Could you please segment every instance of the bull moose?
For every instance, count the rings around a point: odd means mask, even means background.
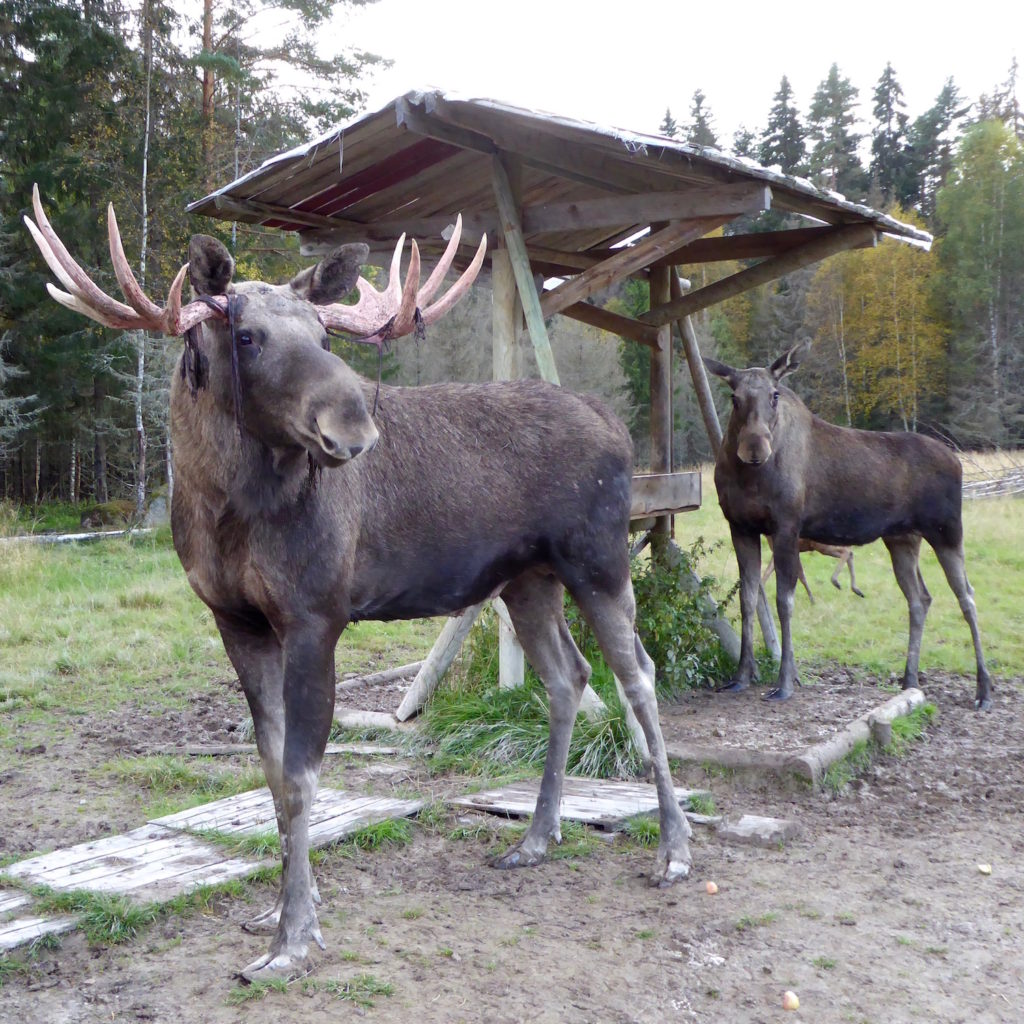
[[[917,687],[920,648],[925,617],[932,600],[919,570],[919,554],[922,537],[932,546],[970,628],[977,662],[976,709],[991,708],[991,680],[984,660],[973,593],[965,572],[962,520],[962,468],[957,457],[938,441],[914,433],[865,431],[835,426],[815,416],[781,379],[796,370],[810,345],[807,341],[788,350],[767,368],[737,369],[710,358],[702,360],[710,372],[726,381],[732,392],[732,413],[716,459],[715,479],[720,505],[729,524],[739,567],[742,628],[740,663],[725,691],[745,690],[757,675],[753,650],[753,627],[761,558],[760,535],[771,538],[777,576],[777,609],[781,630],[781,661],[777,685],[765,695],[768,700],[786,700],[792,695],[797,676],[790,631],[795,586],[800,573],[799,546],[801,538],[832,545],[857,546],[881,538],[889,551],[895,576],[909,606],[909,644],[902,687]]]
[[[290,978],[305,970],[311,941],[323,946],[315,905],[319,899],[308,858],[308,820],[334,709],[336,643],[348,622],[445,615],[501,593],[526,653],[550,697],[549,743],[535,814],[522,840],[495,862],[503,869],[540,863],[550,840],[560,841],[559,804],[571,729],[591,669],[571,639],[562,610],[564,589],[575,598],[626,693],[647,739],[660,807],[660,844],[652,882],[667,884],[689,874],[689,827],[676,801],[657,715],[653,664],[637,637],[628,548],[632,453],[628,431],[599,402],[538,381],[414,388],[375,388],[328,350],[328,325],[371,338],[399,336],[436,319],[468,288],[484,257],[484,242],[467,272],[436,302],[428,304],[455,255],[459,227],[427,284],[418,289],[419,256],[414,241],[404,287],[399,282],[403,240],[396,247],[388,288],[379,293],[357,274],[368,253],[366,245],[344,246],[287,284],[232,283],[233,260],[223,245],[209,236],[195,236],[163,309],[143,295],[124,256],[111,207],[109,215],[112,262],[129,306],[105,295],[74,261],[49,225],[35,190],[30,230],[67,293],[49,285],[53,298],[108,326],[157,329],[187,340],[171,389],[170,422],[176,464],[171,526],[176,549],[194,591],[210,607],[252,713],[259,752],[276,808],[284,871],[277,904],[246,927],[273,936],[269,951],[242,970],[247,979]],[[182,308],[181,286],[188,272],[197,299]],[[338,303],[356,284],[362,297],[355,307]]]

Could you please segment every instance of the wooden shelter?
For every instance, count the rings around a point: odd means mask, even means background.
[[[190,212],[298,232],[303,255],[318,256],[347,241],[364,241],[382,256],[404,232],[417,238],[428,259],[461,211],[464,227],[460,252],[467,263],[484,232],[490,241],[487,262],[493,293],[493,378],[517,377],[516,338],[524,320],[542,378],[559,381],[544,320],[560,313],[651,348],[651,479],[637,479],[634,513],[654,515],[653,534],[669,534],[671,512],[700,505],[698,474],[672,474],[672,329],[678,330],[713,449],[722,435],[689,315],[845,249],[874,246],[882,233],[927,247],[932,237],[923,231],[799,179],[714,150],[439,91],[414,91],[313,141],[266,161],[261,167],[189,206]],[[617,315],[587,301],[594,295],[634,274],[646,276],[650,283],[651,310],[637,319]],[[676,273],[677,265],[757,260],[735,274],[692,292]],[[800,226],[776,231],[742,231],[707,238],[711,232],[769,209],[799,216]],[[775,632],[762,599],[762,627],[770,644]]]

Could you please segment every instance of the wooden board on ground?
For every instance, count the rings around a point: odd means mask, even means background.
[[[7,874],[35,884],[42,884],[65,891],[83,889],[98,892],[119,892],[144,900],[164,900],[202,885],[212,885],[249,874],[266,861],[236,857],[214,844],[152,824],[130,832],[78,845],[15,863],[5,869]]]
[[[412,816],[425,804],[424,800],[403,800],[390,797],[361,795],[325,788],[318,792],[311,811],[309,831],[311,848],[323,846],[340,840],[364,827],[392,818]],[[277,826],[272,797],[268,787],[240,794],[154,820],[151,824],[186,832],[214,831],[236,835],[276,834]]]
[[[645,783],[610,781],[568,776],[564,781],[559,817],[609,829],[620,828],[629,817],[657,812],[658,803],[655,785]],[[527,780],[489,791],[453,798],[449,802],[456,805],[508,816],[525,816],[533,813],[538,795],[540,780]],[[707,791],[675,787],[675,797],[684,807],[693,796],[707,795]]]
[[[23,893],[17,892],[10,893],[0,892],[0,953],[31,942],[48,934],[57,934],[71,930],[77,922],[73,917],[63,915],[47,918],[32,915],[14,916],[17,912],[27,907],[29,900]]]

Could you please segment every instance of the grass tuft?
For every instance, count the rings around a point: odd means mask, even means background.
[[[362,974],[346,980],[336,979],[310,979],[303,982],[303,992],[325,992],[340,1000],[350,1001],[363,1008],[372,1008],[376,997],[390,997],[395,989],[392,984],[380,981],[372,974]]]
[[[366,826],[346,838],[344,842],[360,850],[377,850],[387,847],[403,846],[412,841],[413,832],[411,823],[406,817],[386,820]]]

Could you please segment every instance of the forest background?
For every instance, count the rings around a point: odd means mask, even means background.
[[[0,499],[18,502],[131,500],[140,508],[173,478],[166,424],[168,379],[179,353],[176,341],[100,328],[54,304],[44,290],[49,275],[21,222],[37,181],[56,229],[102,287],[116,294],[106,243],[106,203],[114,201],[128,253],[150,295],[164,295],[195,231],[220,236],[236,257],[239,278],[288,279],[300,265],[296,239],[271,230],[190,217],[185,205],[259,165],[266,157],[336,127],[364,109],[364,83],[388,57],[351,50],[324,56],[315,43],[335,11],[373,0],[258,0],[120,3],[107,0],[0,0]],[[656,130],[670,138],[751,158],[926,228],[936,237],[930,251],[886,240],[875,249],[848,252],[702,312],[694,322],[702,350],[737,365],[760,365],[805,336],[814,339],[812,355],[793,382],[814,410],[834,422],[875,429],[906,429],[932,433],[962,448],[1015,448],[1024,443],[1024,130],[1014,62],[984,96],[964,97],[950,76],[929,110],[907,112],[895,68],[886,64],[870,89],[872,121],[859,124],[854,112],[860,90],[833,63],[804,111],[798,110],[787,78],[765,102],[765,124],[720,138],[709,99],[699,89],[678,121],[669,108]],[[602,395],[630,422],[642,466],[647,438],[648,350],[557,317],[548,325],[563,384]],[[480,287],[422,342],[399,345],[388,359],[387,376],[397,384],[490,377],[490,295]],[[674,462],[687,467],[709,457],[707,441],[681,359],[677,361]],[[611,308],[639,314],[648,302],[645,282],[633,280],[600,300]],[[740,269],[726,264],[682,269],[699,286]],[[770,230],[789,225],[776,213],[731,229]],[[342,344],[338,354],[366,370],[364,353]],[[253,29],[269,12],[279,20],[273,34]],[[281,85],[301,76],[302,92]],[[523,347],[524,372],[531,372],[529,348]]]

